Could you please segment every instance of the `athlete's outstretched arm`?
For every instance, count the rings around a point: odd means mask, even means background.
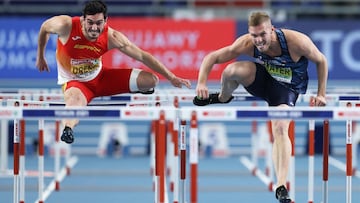
[[[45,50],[51,33],[52,34],[56,34],[60,37],[65,37],[63,36],[68,35],[69,31],[71,28],[71,17],[69,16],[62,15],[60,16],[55,16],[44,21],[41,26],[40,29],[38,36],[38,45],[37,50],[36,67],[37,67],[39,71],[48,71],[50,70],[47,64],[45,57]]]
[[[318,87],[317,96],[316,96],[314,101],[313,101],[315,106],[322,106],[326,105],[326,91],[328,75],[328,65],[327,60],[323,53],[319,50],[309,37],[305,35],[300,33],[296,37],[298,43],[297,50],[299,52],[304,56],[316,64],[317,72],[318,83]]]
[[[139,61],[156,72],[162,75],[170,81],[173,86],[177,87],[181,87],[184,85],[189,88],[191,88],[191,84],[189,80],[178,77],[174,74],[168,69],[157,59],[149,53],[143,50],[138,47],[133,43],[124,35],[120,32],[109,28],[109,49],[115,48],[119,50],[123,53]]]
[[[201,64],[199,69],[198,80],[196,91],[197,96],[204,98],[208,98],[209,94],[207,84],[208,77],[214,65],[224,63],[232,60],[239,56],[244,54],[246,55],[250,55],[253,49],[253,45],[251,44],[251,40],[248,34],[245,34],[236,39],[233,43],[229,45],[213,51],[206,55]]]

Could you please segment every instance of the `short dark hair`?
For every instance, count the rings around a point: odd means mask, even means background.
[[[99,0],[91,0],[86,3],[83,10],[83,16],[86,17],[86,15],[94,15],[98,13],[103,13],[106,20],[107,16],[107,7],[105,3],[103,1]]]

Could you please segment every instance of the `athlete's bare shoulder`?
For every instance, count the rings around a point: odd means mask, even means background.
[[[286,29],[283,29],[284,34],[286,39],[289,51],[295,62],[299,57],[304,56],[308,57],[309,53],[313,53],[313,51],[317,49],[312,41],[309,36],[299,31]]]
[[[121,32],[114,29],[110,27],[108,27],[108,33],[109,45],[109,49],[115,48],[122,49],[131,44],[131,43],[127,37],[122,33]]]
[[[232,49],[238,53],[239,54],[253,55],[252,54],[254,49],[254,45],[251,37],[250,34],[246,34],[239,36],[232,45]]]
[[[286,29],[282,29],[283,32],[288,43],[289,44],[299,45],[303,45],[304,43],[306,46],[308,42],[309,44],[310,39],[307,35],[299,31],[295,30]]]
[[[60,37],[66,36],[70,33],[72,25],[72,17],[71,17],[67,15],[60,15],[49,18],[43,24],[44,29],[46,29],[49,33],[56,34]]]

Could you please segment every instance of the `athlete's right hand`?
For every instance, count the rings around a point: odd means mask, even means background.
[[[40,72],[41,72],[45,71],[50,72],[50,70],[48,66],[47,62],[45,58],[37,57],[36,64],[36,66]]]
[[[199,99],[207,99],[209,97],[209,93],[207,85],[198,83],[196,89],[196,94]]]

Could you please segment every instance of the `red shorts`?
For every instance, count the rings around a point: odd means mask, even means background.
[[[64,91],[72,87],[75,87],[80,89],[86,98],[88,103],[95,97],[105,96],[109,96],[124,93],[130,93],[129,82],[132,69],[112,69],[103,67],[103,68],[100,72],[97,77],[92,80],[85,82],[78,81],[74,80],[68,82],[63,85],[63,89]]]

